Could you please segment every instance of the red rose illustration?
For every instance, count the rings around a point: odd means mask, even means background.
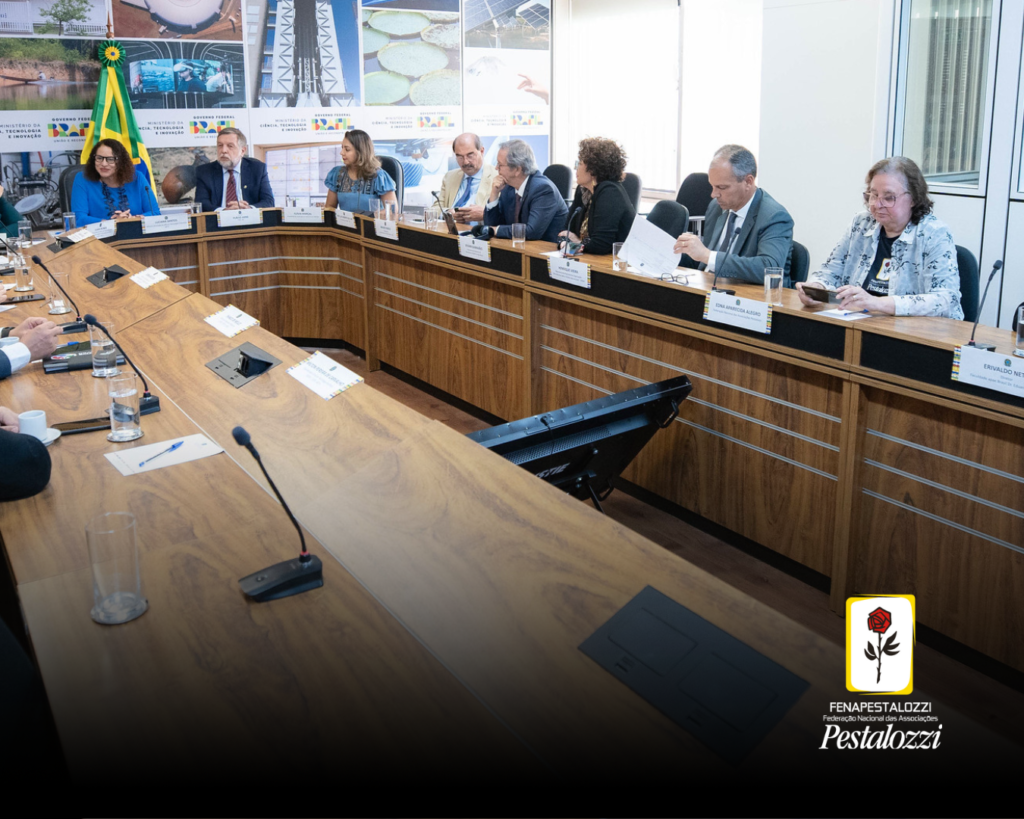
[[[882,644],[882,635],[888,630],[892,623],[891,613],[878,606],[868,617],[868,629],[878,634],[878,645],[877,654],[874,646],[868,641],[865,656],[872,661],[877,661],[877,669],[876,684],[880,682],[881,668],[881,659],[883,654],[893,655],[898,654],[899,644],[895,642],[897,635],[896,631],[887,639],[885,645]]]

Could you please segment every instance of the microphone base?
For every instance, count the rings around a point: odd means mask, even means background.
[[[296,595],[323,586],[322,561],[314,555],[305,563],[299,558],[275,564],[239,580],[242,592],[257,602],[263,602]]]
[[[986,343],[982,343],[971,341],[966,346],[981,350],[992,352],[996,351],[996,346],[994,344]]]
[[[735,295],[736,290],[721,288],[713,287],[711,292],[719,293],[727,295]]]
[[[88,328],[84,321],[76,320],[77,321],[68,322],[61,325],[63,335],[64,334],[73,334],[86,332]]]
[[[160,397],[151,395],[140,398],[140,415],[152,414],[160,411]]]

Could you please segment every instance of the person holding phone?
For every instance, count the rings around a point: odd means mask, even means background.
[[[558,235],[563,239],[582,245],[580,252],[602,255],[611,254],[613,243],[626,241],[636,215],[633,205],[621,182],[625,172],[627,157],[621,147],[611,139],[587,138],[580,141],[576,172],[577,187],[570,210],[570,224]]]
[[[948,227],[933,215],[926,181],[916,163],[905,157],[891,157],[877,162],[867,173],[864,200],[868,210],[857,215],[820,270],[810,275],[806,285],[834,290],[842,309],[900,316],[938,316],[963,320],[955,243]],[[803,283],[797,283],[796,288],[802,302],[809,307],[820,303],[805,292]]]
[[[455,139],[452,148],[460,168],[451,171],[444,176],[438,198],[443,209],[452,209],[457,221],[466,224],[483,221],[483,214],[497,171],[495,167],[485,162],[483,144],[478,135],[471,133],[463,133]]]

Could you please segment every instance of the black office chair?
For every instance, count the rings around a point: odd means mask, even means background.
[[[1021,308],[1024,308],[1024,301],[1014,310],[1012,322],[1012,331],[1016,332],[1018,328],[1019,317]]]
[[[673,200],[660,200],[653,207],[646,219],[673,237],[677,237],[685,231],[689,221],[689,214],[686,208]]]
[[[809,271],[810,262],[809,253],[805,246],[794,240],[792,243],[789,258],[789,267],[791,283],[802,282],[806,282]]]
[[[71,201],[73,185],[76,176],[84,170],[84,166],[80,164],[68,166],[61,173],[58,182],[58,196],[61,212],[66,213],[71,211]]]
[[[693,217],[703,219],[712,198],[712,187],[707,173],[691,173],[683,181],[677,194],[676,201],[685,207]]]
[[[956,250],[960,281],[961,301],[965,321],[974,322],[977,317],[979,306],[979,288],[980,288],[978,263],[973,253],[964,247],[957,245]]]
[[[404,193],[404,173],[401,164],[396,158],[385,155],[378,155],[378,158],[384,171],[392,178],[396,186],[397,210],[399,214],[403,211]]]
[[[570,203],[570,193],[572,189],[573,181],[573,170],[567,166],[560,164],[553,164],[544,169],[543,175],[551,181],[558,190],[563,199]]]
[[[639,212],[642,187],[642,183],[640,177],[635,174],[626,172],[622,184],[633,206],[635,211]]]

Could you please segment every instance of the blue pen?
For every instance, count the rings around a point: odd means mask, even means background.
[[[852,311],[844,312],[843,315],[846,316],[853,315],[861,313],[868,314],[870,310],[866,309],[856,311]]]
[[[147,459],[139,464],[139,467],[141,467],[158,457],[165,454],[175,451],[183,445],[184,441],[179,441],[171,446],[167,449]]]

